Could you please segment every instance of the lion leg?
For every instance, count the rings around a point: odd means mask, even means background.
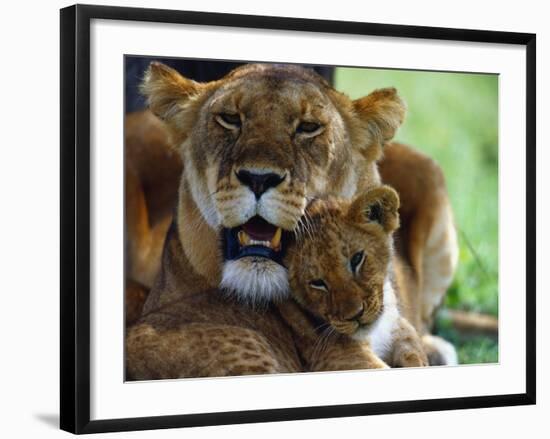
[[[434,315],[443,300],[447,290],[452,281],[458,260],[458,248],[457,235],[450,203],[442,170],[436,162],[424,154],[405,145],[394,143],[387,147],[379,167],[383,181],[392,186],[398,191],[401,201],[400,213],[402,226],[397,233],[401,239],[399,249],[402,256],[411,266],[417,288],[413,289],[414,297],[409,298],[410,312],[406,315],[420,334],[427,334],[432,330]],[[426,346],[433,351],[441,350],[437,355],[449,364],[456,359],[456,352],[451,353],[448,344],[430,341]]]
[[[239,327],[213,324],[193,323],[174,329],[159,331],[149,324],[141,323],[129,329],[126,341],[126,353],[127,379],[144,380],[195,377],[211,377],[289,372],[278,360],[266,339],[260,334],[252,330]]]
[[[147,273],[147,256],[149,252],[151,237],[151,226],[150,228],[148,209],[144,191],[137,172],[128,165],[125,174],[125,194],[126,250],[127,259],[126,266],[128,277],[137,281],[147,286],[151,287],[151,276]]]
[[[427,356],[423,349],[423,345],[414,327],[405,319],[401,317],[397,326],[394,332],[393,347],[391,357],[391,367],[424,367],[429,365]]]
[[[135,323],[141,315],[143,307],[149,291],[149,289],[143,285],[131,279],[126,279],[125,292],[125,326],[127,327]]]
[[[338,371],[353,370],[376,369],[385,369],[390,367],[386,363],[375,354],[367,343],[351,340],[345,340],[339,339],[329,343],[323,350],[316,352],[315,349],[310,357],[309,371]]]
[[[431,218],[431,226],[427,228],[428,232],[421,251],[421,259],[413,253],[411,257],[420,273],[421,306],[420,310],[421,330],[424,335],[422,339],[424,349],[428,356],[430,365],[458,365],[457,352],[453,345],[441,337],[429,334],[433,327],[435,313],[442,303],[448,288],[452,282],[458,261],[458,241],[450,204],[445,194]]]
[[[126,277],[138,282],[151,289],[160,267],[161,256],[165,237],[172,220],[172,210],[177,198],[177,190],[182,168],[181,161],[168,136],[165,126],[158,118],[148,111],[131,113],[125,117],[125,140],[124,144],[125,158],[125,203]]]
[[[458,261],[458,241],[450,204],[445,197],[434,216],[434,220],[427,236],[423,252],[422,267],[422,282],[421,286],[423,294],[421,319],[426,326],[432,326],[434,313],[441,304],[448,289],[451,285]]]
[[[419,289],[418,301],[417,327],[421,334],[426,335],[422,339],[425,351],[429,358],[430,365],[450,365],[457,364],[457,353],[452,344],[437,336],[429,335],[433,328],[435,313],[443,302],[446,292],[452,282],[458,260],[458,242],[451,209],[446,193],[440,195],[440,200],[433,204],[438,207],[425,216],[420,213],[411,226],[411,236],[409,253],[412,267],[417,274]]]
[[[125,193],[126,251],[127,256],[126,267],[127,277],[149,288],[153,285],[154,280],[159,271],[161,258],[165,238],[173,217],[168,215],[158,219],[153,225],[150,221],[150,211],[142,184],[139,180],[139,176],[128,166],[126,170]]]
[[[373,352],[368,344],[350,339],[319,335],[309,319],[305,315],[302,309],[292,300],[287,300],[276,305],[280,314],[294,332],[294,341],[299,351],[307,371],[328,371],[357,370],[379,368],[388,368],[389,366]]]
[[[422,344],[428,358],[430,366],[447,365],[453,366],[458,364],[458,356],[455,347],[449,342],[441,337],[430,334],[426,334],[422,336]]]

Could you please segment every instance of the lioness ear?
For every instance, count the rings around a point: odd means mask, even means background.
[[[148,104],[151,111],[161,119],[168,122],[185,109],[190,100],[200,94],[204,85],[183,77],[175,70],[159,62],[152,62],[146,71],[145,76],[140,88],[143,95],[147,97]]]
[[[368,125],[368,129],[375,142],[382,146],[393,138],[397,130],[402,123],[404,119],[406,111],[406,106],[403,100],[399,97],[395,88],[383,88],[375,91],[364,97],[353,101],[354,108],[361,120],[365,121]]]
[[[353,221],[373,223],[380,224],[386,233],[391,233],[399,227],[399,216],[398,212],[399,204],[399,198],[395,190],[388,186],[381,186],[370,190],[359,196],[353,201],[348,214]]]

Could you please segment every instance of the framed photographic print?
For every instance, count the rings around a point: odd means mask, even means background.
[[[516,405],[535,402],[535,34],[179,11],[78,5],[61,9],[61,428],[74,433],[86,433]]]

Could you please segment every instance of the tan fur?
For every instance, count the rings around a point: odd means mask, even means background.
[[[249,307],[224,298],[218,290],[209,290],[169,303],[152,313],[146,314],[133,326],[129,329],[126,342],[127,379],[134,380],[257,374],[298,372],[302,370],[302,364],[294,345],[292,334],[273,308],[254,310]]]
[[[241,224],[256,213],[286,230],[294,229],[302,217],[307,201],[314,197],[329,195],[349,198],[381,183],[376,164],[404,116],[405,107],[394,89],[381,90],[355,101],[336,91],[313,72],[292,66],[249,65],[236,70],[221,80],[203,84],[185,79],[172,69],[154,62],[147,73],[143,86],[151,110],[164,121],[172,142],[177,146],[184,164],[177,202],[177,213],[167,236],[158,275],[144,307],[145,321],[129,329],[127,342],[129,374],[141,378],[187,376],[185,371],[179,371],[179,365],[193,362],[184,346],[178,349],[181,355],[173,355],[169,349],[181,335],[187,341],[188,329],[172,319],[166,322],[174,328],[159,333],[148,319],[162,319],[171,306],[181,309],[191,306],[188,301],[198,293],[218,286],[223,264],[219,240],[221,228]],[[235,326],[254,332],[254,337],[265,338],[262,327],[252,327],[236,318],[228,329],[224,319],[232,319],[235,311],[232,306],[222,306],[206,321],[195,322],[190,313],[186,325],[192,324],[197,337],[206,337],[201,329],[218,328],[220,337],[230,337]],[[235,177],[235,172],[243,168],[259,169],[284,175],[283,183],[265,193],[259,203]],[[295,131],[299,120],[316,119],[324,126],[322,132],[314,137],[296,136]],[[242,126],[237,132],[221,125],[215,117],[224,112],[241,115]],[[152,346],[144,344],[140,334],[159,349],[153,359],[147,352]],[[132,361],[153,362],[139,372],[133,370]],[[267,260],[255,265],[250,264],[248,269],[268,268],[272,261]],[[284,320],[275,314],[272,319],[284,326]],[[226,371],[235,369],[228,363],[221,368]],[[296,363],[292,353],[286,364]],[[217,369],[201,374],[222,373]],[[282,358],[273,358],[280,364],[285,364]]]
[[[382,311],[382,292],[391,259],[391,234],[398,224],[397,210],[398,200],[394,190],[382,187],[372,190],[352,203],[344,201],[315,201],[306,212],[307,224],[298,229],[296,242],[291,247],[285,261],[289,268],[293,297],[300,305],[290,299],[273,307],[255,310],[225,298],[216,290],[190,295],[144,316],[128,333],[127,366],[128,379],[153,379],[312,371],[332,371],[389,367],[371,348],[370,344],[349,337],[358,327],[346,320],[348,309],[355,310],[357,302],[365,305],[365,311],[359,320],[363,324],[373,323]],[[391,334],[392,347],[386,362],[395,367],[427,366],[427,360],[415,330],[403,317],[399,317]],[[357,248],[368,249],[369,257],[365,259],[355,280],[348,272],[348,260]],[[307,280],[319,276],[331,280],[332,292],[323,296],[307,286]],[[369,210],[375,205],[382,206],[381,217],[375,221],[369,219]],[[329,330],[328,323],[320,328],[312,322],[311,315],[325,319],[337,332]]]
[[[368,343],[359,342],[348,336],[340,335],[326,323],[318,324],[312,320],[309,314],[305,312],[303,307],[298,305],[296,301],[290,299],[276,305],[283,318],[292,329],[295,343],[303,363],[304,371],[332,371],[378,369],[388,368],[389,366],[373,352]]]
[[[380,162],[379,167],[383,181],[397,190],[401,201],[400,214],[403,223],[407,224],[407,228],[401,228],[397,233],[397,241],[400,253],[411,268],[410,276],[407,282],[417,283],[416,292],[409,300],[409,306],[415,307],[414,314],[420,319],[414,323],[416,327],[426,333],[433,327],[433,316],[452,281],[458,258],[458,247],[455,227],[444,177],[440,167],[429,157],[404,145],[393,143],[384,149],[384,159]]]
[[[392,233],[398,226],[398,196],[392,188],[382,186],[368,191],[351,202],[344,200],[316,200],[308,208],[302,224],[297,231],[296,241],[289,250],[285,260],[289,270],[289,280],[292,297],[320,329],[307,326],[307,316],[300,318],[298,311],[287,311],[290,305],[282,304],[287,322],[302,334],[299,345],[304,351],[302,355],[313,370],[318,370],[318,362],[322,361],[324,370],[337,370],[348,362],[354,365],[360,364],[363,357],[363,366],[383,367],[383,363],[376,366],[376,346],[369,344],[373,337],[381,337],[374,334],[375,326],[380,319],[388,319],[387,337],[383,333],[381,342],[389,345],[384,359],[393,367],[428,366],[427,359],[416,331],[406,319],[400,316],[396,304],[384,294],[393,294],[386,283],[394,270],[399,270],[399,265],[392,267]],[[334,333],[339,334],[330,344],[329,357],[335,360],[335,364],[328,360],[322,342],[318,342],[319,334],[329,339]],[[351,263],[357,255],[363,255],[361,262],[354,267]],[[365,331],[370,331],[368,337],[355,337]],[[340,354],[334,354],[338,347],[342,348]],[[318,318],[326,324],[318,325]]]
[[[125,219],[126,291],[125,303],[126,315],[126,324],[130,324],[139,317],[147,295],[159,271],[164,239],[172,219],[173,208],[182,166],[180,158],[173,146],[166,130],[166,126],[156,117],[148,111],[129,114],[125,120]]]
[[[182,274],[193,272],[211,287],[218,287],[223,259],[210,244],[218,237],[222,227],[232,227],[242,224],[256,214],[286,230],[292,230],[300,220],[308,198],[328,194],[352,196],[356,190],[376,185],[379,180],[374,161],[381,155],[382,147],[403,118],[405,108],[394,89],[374,93],[367,100],[352,101],[332,88],[313,72],[290,66],[251,65],[238,69],[220,81],[200,84],[185,79],[168,67],[152,63],[143,85],[152,110],[165,121],[180,149],[185,165],[179,191],[177,234],[171,235],[181,242],[186,263],[177,270]],[[243,168],[274,172],[286,176],[281,184],[265,193],[259,201],[255,200],[252,192],[237,179],[236,172]],[[196,291],[196,284],[188,282],[181,276],[177,291],[165,288],[161,273],[160,284],[154,287],[145,306],[146,312],[190,291]],[[323,131],[315,137],[295,135],[294,131],[300,120],[317,120],[323,125]],[[218,124],[216,116],[223,113],[240,114],[243,126],[237,133]],[[350,184],[350,173],[358,177]]]
[[[125,298],[125,325],[128,326],[136,322],[141,316],[143,305],[146,299],[148,291],[148,288],[131,279],[126,279]]]
[[[449,343],[439,337],[429,334],[433,328],[435,314],[441,305],[447,290],[452,281],[458,261],[458,241],[451,207],[442,170],[433,159],[402,144],[394,143],[385,147],[384,156],[379,165],[382,180],[396,189],[401,199],[400,217],[406,226],[398,229],[396,241],[403,268],[399,281],[407,285],[408,295],[405,299],[405,314],[421,336],[426,351],[432,365],[453,364],[456,360],[456,355]]]

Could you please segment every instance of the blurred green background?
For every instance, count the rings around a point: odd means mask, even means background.
[[[454,281],[448,292],[444,307],[487,313],[498,317],[498,76],[494,75],[346,68],[337,68],[335,74],[335,88],[354,98],[364,96],[374,89],[393,86],[407,103],[408,111],[405,122],[398,132],[396,140],[414,146],[436,160],[443,168],[457,224],[460,250],[459,262]],[[498,362],[498,343],[496,339],[483,336],[464,336],[454,330],[441,311],[436,324],[436,331],[457,346],[460,363]]]

